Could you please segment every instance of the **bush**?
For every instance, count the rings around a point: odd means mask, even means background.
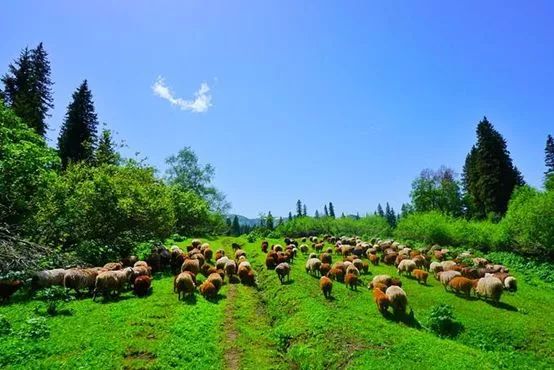
[[[46,313],[51,316],[54,316],[61,313],[65,313],[69,311],[62,309],[64,302],[67,302],[71,300],[71,296],[69,296],[65,288],[57,286],[48,288],[37,291],[35,297],[40,300],[44,301],[46,305]],[[39,313],[40,309],[38,306],[35,312]]]
[[[463,328],[461,324],[455,321],[452,307],[448,305],[444,304],[440,304],[432,307],[429,315],[427,321],[427,323],[429,330],[442,337],[454,337],[458,335]]]
[[[10,335],[12,332],[11,324],[10,323],[5,316],[1,315],[0,316],[0,337],[8,335]]]
[[[385,237],[390,235],[391,229],[385,218],[377,216],[367,216],[359,219],[355,219],[350,217],[339,218],[323,217],[319,218],[305,217],[299,217],[283,223],[277,227],[275,231],[281,236],[294,237],[299,237],[328,234],[335,235],[370,235],[373,237]]]
[[[47,338],[50,334],[50,330],[48,326],[45,318],[41,317],[33,317],[28,319],[27,319],[24,325],[20,330],[18,334],[21,338],[32,339]]]

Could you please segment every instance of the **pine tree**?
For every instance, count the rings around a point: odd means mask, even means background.
[[[329,216],[333,218],[335,218],[335,212],[334,207],[332,202],[330,202],[329,205]]]
[[[324,216],[327,217],[329,216],[329,212],[328,211],[327,205],[324,205]]]
[[[271,213],[271,211],[269,211],[267,216],[266,219],[266,225],[267,229],[272,230],[274,229],[274,219]]]
[[[240,235],[241,231],[241,230],[239,222],[238,217],[239,216],[235,215],[232,222],[231,233],[232,235],[236,236]]]
[[[72,100],[68,107],[64,122],[62,126],[58,142],[58,147],[63,166],[66,167],[68,163],[73,162],[85,161],[92,162],[94,153],[94,145],[96,141],[97,129],[98,124],[92,98],[92,94],[88,87],[88,83],[85,79],[78,89],[73,93]]]
[[[315,212],[315,218],[318,219],[320,217],[319,212],[317,209]]]
[[[277,226],[280,226],[283,222],[283,218],[281,217],[280,216],[278,222]]]
[[[228,216],[226,219],[227,231],[228,229],[227,234],[227,235],[231,235],[232,231],[232,221]]]
[[[297,213],[296,214],[297,217],[301,217],[303,213],[302,210],[302,204],[300,200],[298,200],[296,204]]]
[[[376,215],[377,215],[381,217],[385,217],[385,214],[382,207],[380,203],[379,203],[377,208]]]
[[[119,163],[120,159],[119,154],[115,150],[113,141],[111,135],[111,130],[103,129],[99,139],[97,149],[95,153],[95,162],[97,165],[108,164],[114,165]]]
[[[47,54],[41,42],[36,48],[30,50],[26,48],[21,52],[19,57],[14,63],[9,65],[9,71],[1,79],[4,84],[3,98],[7,105],[11,107],[16,114],[30,127],[34,129],[39,135],[44,136],[47,129],[46,118],[50,116],[48,113],[49,109],[53,108],[53,101],[51,89],[53,84],[50,78],[50,65]]]
[[[545,164],[546,168],[545,175],[549,176],[554,174],[554,138],[550,135],[548,135],[545,150]]]
[[[360,219],[359,211],[358,213],[357,211],[355,219],[358,220]]]
[[[477,143],[471,150],[466,159],[463,172],[463,182],[467,195],[468,209],[471,216],[483,218],[491,213],[498,216],[502,215],[506,212],[509,200],[515,187],[524,183],[521,173],[513,164],[505,140],[499,132],[495,130],[492,124],[485,118],[477,125]]]
[[[390,206],[388,202],[386,204],[385,213],[385,217],[389,225],[394,228],[396,225],[396,220],[397,220],[395,212],[393,208],[391,207]]]
[[[303,211],[302,215],[305,216],[307,216],[307,208],[305,204],[303,206]]]
[[[292,214],[289,210],[288,219],[288,221],[291,221],[293,219]]]

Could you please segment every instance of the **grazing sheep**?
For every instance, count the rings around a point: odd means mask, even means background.
[[[121,261],[123,267],[132,267],[134,263],[138,261],[138,258],[135,256],[128,256],[130,257],[123,258]]]
[[[213,273],[208,276],[207,281],[211,281],[218,291],[220,290],[223,284],[223,280],[221,276],[217,273]]]
[[[150,290],[151,284],[151,277],[147,275],[141,275],[136,278],[134,282],[133,289],[134,293],[139,297],[143,297],[147,295],[149,290]]]
[[[270,256],[267,256],[265,262],[266,268],[269,269],[273,269],[275,268],[277,264],[274,257]]]
[[[301,245],[299,246],[301,247],[299,247],[302,254],[307,254],[309,250],[309,247],[307,245],[303,244]]]
[[[375,287],[373,290],[373,297],[379,311],[379,312],[383,313],[388,310],[390,303],[388,296],[379,288]],[[378,284],[381,285],[383,284]]]
[[[287,263],[281,263],[275,267],[275,270],[282,285],[284,282],[286,276],[287,281],[291,280],[290,279],[290,265]]]
[[[272,250],[276,252],[280,252],[283,251],[283,247],[281,245],[277,244],[277,245],[272,246]]]
[[[181,273],[175,278],[174,283],[174,292],[178,292],[178,300],[181,300],[181,292],[183,295],[183,299],[185,296],[193,294],[195,289],[196,284],[195,283],[192,274],[188,271],[186,271]]]
[[[123,268],[123,264],[119,262],[109,262],[111,263],[107,263],[102,267],[105,269],[109,271],[121,270]]]
[[[322,262],[317,258],[311,258],[307,260],[305,268],[306,268],[306,272],[316,276],[320,274],[320,269]]]
[[[327,263],[322,263],[320,267],[320,275],[322,276],[326,276],[329,272],[331,269],[331,265]]]
[[[216,265],[215,265],[217,269],[224,269],[226,264],[231,260],[226,256],[222,256],[222,257],[216,260]]]
[[[388,287],[390,284],[392,277],[388,275],[376,275],[372,280],[368,286],[368,288],[372,289],[374,288],[376,284],[382,284]]]
[[[239,249],[235,251],[235,260],[237,260],[242,256],[246,257],[246,252],[244,251],[245,250]]]
[[[390,286],[386,291],[386,295],[390,301],[390,305],[392,308],[395,315],[400,314],[405,314],[406,309],[407,305],[407,298],[406,294],[403,289],[397,286]]]
[[[411,274],[418,282],[419,283],[427,284],[428,273],[426,271],[419,269],[414,269]]]
[[[203,254],[199,252],[197,252],[190,257],[193,259],[198,260],[199,266],[199,267],[203,265],[204,264],[206,260]]]
[[[474,266],[479,267],[484,267],[488,264],[488,260],[484,258],[474,258],[473,260]]]
[[[449,281],[455,277],[460,276],[461,276],[461,273],[457,271],[451,271],[453,270],[449,271],[443,271],[438,273],[439,280],[446,290],[448,285]]]
[[[379,257],[375,254],[370,254],[369,257],[370,262],[374,265],[376,266],[379,265]]]
[[[199,286],[199,290],[202,295],[207,299],[209,300],[214,298],[217,296],[218,290],[215,286],[212,281],[206,280]]]
[[[429,267],[429,271],[433,273],[436,279],[437,278],[438,280],[438,274],[443,271],[443,269],[442,265],[438,262],[431,262],[430,266]]]
[[[133,267],[137,267],[141,266],[148,267],[148,263],[145,261],[138,261],[134,263]]]
[[[233,250],[236,250],[241,248],[241,245],[235,242],[233,242],[232,245],[231,244]]]
[[[448,284],[453,291],[459,294],[459,293],[463,293],[468,297],[469,297],[472,289],[473,289],[474,281],[471,279],[466,278],[462,276],[456,276],[449,281]]]
[[[200,239],[193,239],[191,242],[193,248],[199,248],[201,246],[202,242]]]
[[[475,281],[474,282],[474,289],[477,296],[479,297],[483,296],[483,297],[491,299],[496,302],[498,302],[502,294],[504,287],[501,281],[497,278],[493,276],[488,276]]]
[[[352,261],[352,262],[355,267],[359,270],[363,270],[363,261],[361,259],[357,258]]]
[[[366,274],[369,272],[369,263],[367,261],[363,261],[362,264],[362,269],[365,275]]]
[[[215,261],[217,261],[223,257],[224,255],[225,257],[225,251],[222,249],[218,249],[216,252],[214,257]]]
[[[206,260],[210,262],[213,256],[213,252],[211,248],[208,247],[203,250],[203,255],[205,259]]]
[[[397,269],[398,274],[401,275],[405,273],[409,275],[416,267],[416,263],[414,261],[407,259],[401,260],[398,266]]]
[[[186,258],[181,267],[181,272],[188,271],[193,272],[195,275],[199,273],[200,269],[200,262],[198,259]]]
[[[355,290],[357,290],[358,280],[358,275],[355,274],[350,272],[347,272],[344,279],[346,285],[350,287],[350,289]]]
[[[471,279],[477,279],[481,277],[477,268],[464,267],[461,271],[462,276]]]
[[[8,301],[13,294],[24,285],[23,281],[19,280],[0,280],[0,302],[4,302]]]
[[[422,269],[426,268],[426,262],[427,262],[424,256],[420,255],[416,255],[411,258],[415,263],[418,269]]]
[[[444,261],[440,263],[443,268],[443,271],[447,271],[454,270],[454,267],[457,266],[456,262],[452,261]]]
[[[117,296],[123,291],[127,283],[128,283],[133,272],[133,268],[126,268],[122,270],[109,271],[101,272],[96,278],[95,286],[93,294],[93,300],[94,302],[99,292],[105,298],[110,294],[116,293],[114,294]]]
[[[230,261],[227,262],[224,269],[227,276],[230,278],[237,273],[237,266],[235,261],[230,260]]]
[[[331,254],[327,253],[323,253],[320,255],[320,259],[322,263],[332,264],[332,258]]]
[[[37,272],[32,276],[32,280],[31,285],[33,290],[41,288],[51,287],[56,285],[63,286],[63,282],[65,274],[66,274],[67,270],[63,269],[55,269],[51,270],[46,270]]]
[[[394,264],[397,256],[397,253],[396,253],[392,252],[394,253],[389,253],[384,255],[382,260],[385,264],[390,265]]]
[[[375,283],[377,284],[373,284],[373,289],[377,289],[381,290],[384,293],[388,287],[387,285],[380,283]],[[367,287],[371,289],[369,286]]]
[[[263,253],[267,253],[269,247],[269,243],[266,241],[262,241],[261,248],[261,249]]]
[[[90,293],[95,287],[96,282],[96,278],[101,270],[94,268],[90,269],[74,269],[68,270],[64,276],[63,286],[67,289],[74,289],[77,295],[80,295],[80,289],[88,289]]]
[[[132,268],[133,272],[130,279],[130,283],[133,284],[137,277],[138,278],[140,276],[151,276],[151,268],[149,267],[140,266],[138,267],[134,267]]]
[[[328,272],[327,276],[332,279],[341,282],[345,281],[344,280],[345,271],[343,269],[335,267],[334,267]]]
[[[512,276],[508,276],[504,281],[504,287],[506,290],[513,291],[517,291],[517,280]]]
[[[331,297],[332,287],[332,283],[331,279],[326,276],[322,276],[320,279],[320,287],[322,291],[325,298],[328,299]]]
[[[347,275],[350,274],[356,275],[358,277],[360,276],[360,272],[358,268],[353,264],[352,264],[347,267],[346,272]]]

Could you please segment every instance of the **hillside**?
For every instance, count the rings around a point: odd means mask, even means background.
[[[0,316],[6,317],[14,332],[0,340],[0,366],[16,369],[31,368],[144,368],[245,369],[414,368],[537,369],[554,367],[554,327],[545,323],[554,322],[552,287],[530,285],[520,271],[512,271],[520,283],[517,293],[505,293],[497,306],[472,297],[468,299],[446,292],[434,278],[430,277],[428,285],[421,285],[409,278],[401,278],[415,318],[398,320],[391,315],[383,316],[377,311],[370,292],[365,286],[373,275],[384,273],[397,275],[392,266],[371,266],[369,274],[361,276],[364,283],[354,292],[341,283],[334,282],[333,299],[325,300],[319,288],[319,280],[304,271],[306,256],[299,256],[293,264],[290,282],[281,286],[275,272],[264,267],[265,256],[260,250],[260,241],[249,243],[242,239],[224,237],[208,241],[214,250],[222,247],[232,255],[231,242],[241,243],[257,275],[257,288],[225,283],[216,300],[208,301],[197,293],[191,300],[179,301],[172,290],[171,275],[158,274],[154,279],[152,293],[143,299],[126,292],[117,300],[104,302],[101,297],[96,303],[88,297],[67,302],[65,314],[44,318],[50,333],[46,338],[31,339],[17,334],[26,332],[26,319],[38,316],[35,312],[43,303],[18,292],[9,304],[0,306]],[[426,319],[432,306],[441,303],[452,305],[456,319],[463,325],[463,330],[455,339],[441,339],[426,329]],[[191,241],[177,243],[183,247]]]

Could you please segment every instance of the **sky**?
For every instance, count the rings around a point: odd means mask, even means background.
[[[93,1],[20,1],[4,2],[0,16],[0,73],[4,73],[22,48],[43,42],[51,61],[55,108],[48,122],[50,145],[56,146],[59,129],[73,91],[86,78],[92,91],[99,120],[117,133],[115,138],[126,141],[125,155],[134,156],[137,151],[163,174],[167,157],[190,145],[203,163],[211,163],[217,169],[214,184],[226,194],[234,213],[256,218],[261,211],[286,216],[300,198],[311,214],[331,200],[338,214],[373,213],[378,203],[389,202],[397,211],[408,200],[412,181],[422,169],[448,166],[460,173],[467,153],[475,141],[475,127],[485,114],[507,141],[513,159],[529,184],[540,188],[544,169],[544,149],[547,134],[554,134],[554,3],[547,1],[311,1]]]

